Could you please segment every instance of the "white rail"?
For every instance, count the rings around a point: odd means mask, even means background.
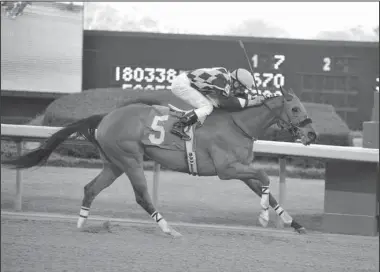
[[[331,159],[374,162],[379,162],[379,150],[375,149],[356,147],[348,147],[325,145],[316,145],[305,146],[300,143],[293,143],[269,141],[257,140],[254,145],[254,153],[262,153],[283,156],[294,156],[311,157],[329,159]],[[1,132],[2,138],[6,137],[11,138],[36,139],[44,139],[63,128],[59,127],[27,126],[1,124]]]

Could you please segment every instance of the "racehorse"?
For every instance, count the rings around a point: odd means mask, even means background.
[[[143,161],[144,155],[169,169],[180,172],[194,174],[190,165],[191,160],[193,167],[196,156],[197,176],[218,176],[221,180],[240,179],[261,198],[261,211],[258,219],[265,228],[269,220],[269,205],[274,208],[285,224],[291,226],[300,233],[304,233],[305,229],[299,224],[281,207],[270,193],[269,187],[270,183],[268,175],[262,170],[255,168],[253,151],[254,143],[269,127],[276,123],[282,128],[290,131],[294,138],[300,139],[305,146],[316,141],[317,135],[303,105],[295,94],[290,90],[282,90],[282,95],[268,98],[260,105],[238,110],[215,110],[201,127],[192,126],[194,145],[194,157],[186,159],[186,152],[183,141],[170,133],[170,128],[180,115],[179,110],[172,110],[151,99],[136,100],[103,115],[96,115],[74,122],[55,133],[49,138],[37,149],[18,158],[4,162],[17,168],[28,168],[45,163],[55,148],[73,134],[81,135],[98,147],[104,164],[101,173],[84,187],[84,194],[77,227],[82,228],[89,214],[90,206],[97,195],[104,189],[109,186],[123,173],[127,175],[132,185],[137,203],[156,221],[164,233],[177,237],[182,235],[174,230],[156,209],[153,204],[149,194],[143,167]]]

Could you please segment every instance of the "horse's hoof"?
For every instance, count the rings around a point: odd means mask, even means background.
[[[112,231],[111,230],[111,226],[110,221],[105,221],[102,226],[106,231],[111,233]]]
[[[170,231],[165,232],[166,234],[172,236],[173,238],[177,238],[182,237],[182,234],[181,234],[175,230],[173,229],[168,230]]]
[[[269,213],[268,209],[265,209],[261,210],[261,211],[259,215],[259,220],[260,224],[264,227],[268,227],[267,226],[269,222]]]
[[[293,220],[291,223],[291,227],[293,227],[296,232],[300,234],[306,234],[306,229],[297,222]]]
[[[306,234],[307,233],[305,228],[304,227],[300,227],[302,228],[294,229],[297,233],[302,234]]]
[[[78,229],[82,229],[85,224],[86,220],[85,218],[81,217],[79,217],[77,223],[77,227]]]
[[[268,226],[269,220],[265,219],[260,216],[258,217],[260,218],[258,218],[261,225],[265,228]]]

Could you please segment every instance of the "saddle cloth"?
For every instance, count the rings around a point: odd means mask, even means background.
[[[194,175],[198,175],[196,157],[196,147],[195,134],[196,124],[185,128],[185,132],[191,137],[191,141],[185,141],[170,132],[173,124],[186,112],[169,104],[169,108],[164,106],[154,105],[151,110],[146,120],[142,140],[142,144],[149,146],[156,146],[164,149],[173,150],[184,151],[186,155],[190,174]]]

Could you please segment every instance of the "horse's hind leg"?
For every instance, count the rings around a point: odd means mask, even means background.
[[[118,152],[114,152],[113,156],[115,160],[114,161],[118,166],[124,170],[130,181],[134,191],[136,202],[152,217],[162,230],[163,232],[172,236],[177,237],[182,235],[173,229],[156,209],[153,204],[150,196],[148,190],[147,182],[144,174],[143,163],[143,148],[138,143],[131,141],[126,141],[128,142],[118,143]]]
[[[306,233],[306,229],[293,219],[286,210],[283,209],[272,194],[270,192],[269,195],[269,202],[270,206],[274,209],[277,214],[281,219],[284,223],[285,225],[289,225],[294,228],[295,231],[302,234]],[[251,179],[245,179],[247,180],[242,180],[248,187],[260,197],[262,196],[261,188],[261,184],[259,180]]]
[[[82,201],[82,205],[79,216],[77,224],[77,228],[82,228],[87,219],[91,205],[96,196],[104,189],[111,185],[123,172],[115,165],[109,162],[105,161],[102,171],[90,182],[84,187],[84,196]]]

